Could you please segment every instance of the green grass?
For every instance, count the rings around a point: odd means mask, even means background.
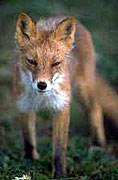
[[[86,146],[82,144],[84,143],[78,143],[81,141],[81,137],[72,138],[70,142],[67,161],[68,161],[68,178],[64,178],[67,180],[72,179],[90,180],[88,179],[99,180],[101,179],[104,180],[112,179],[117,180],[118,176],[118,161],[109,158],[108,155],[98,150],[94,151],[95,150],[87,149]],[[51,170],[52,170],[51,166],[52,162],[51,149],[51,144],[50,140],[49,143],[44,137],[43,141],[39,141],[38,146],[40,150],[41,159],[33,163],[29,161],[27,161],[23,159],[21,147],[14,147],[14,148],[13,152],[12,149],[9,153],[1,152],[0,153],[0,179],[2,180],[6,179],[11,180],[16,177],[21,177],[24,175],[30,175],[33,179],[38,180],[42,179],[46,180],[51,179]],[[73,149],[74,146],[74,151]]]
[[[38,151],[40,155],[40,159],[36,161],[32,162],[24,159],[23,154],[23,146],[20,132],[18,135],[18,129],[13,129],[14,125],[7,123],[2,126],[1,133],[1,137],[3,141],[5,141],[3,146],[1,146],[0,153],[0,180],[12,180],[16,177],[21,177],[24,175],[30,175],[32,178],[32,180],[47,180],[51,179],[52,169],[52,139],[51,135],[46,134],[47,130],[49,130],[50,126],[48,121],[48,127],[43,131],[45,132],[40,134],[42,128],[38,127],[39,128],[40,139],[38,136]],[[65,178],[65,180],[77,180],[75,179],[84,180],[118,180],[118,160],[108,155],[106,151],[102,151],[98,149],[90,148],[90,138],[80,135],[70,137],[68,145],[67,165],[68,178]],[[40,121],[37,125],[40,126]]]

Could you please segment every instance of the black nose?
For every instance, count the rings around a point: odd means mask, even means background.
[[[38,89],[41,90],[45,90],[47,86],[48,85],[44,82],[40,81],[37,85]]]

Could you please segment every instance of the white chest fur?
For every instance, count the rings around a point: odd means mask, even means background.
[[[40,109],[44,108],[51,110],[58,111],[63,109],[64,107],[69,105],[70,97],[67,96],[65,91],[62,91],[59,86],[61,82],[58,77],[58,81],[57,81],[53,84],[52,88],[49,92],[45,94],[41,94],[34,89],[33,88],[32,83],[33,85],[31,73],[29,72],[25,73],[23,71],[21,75],[22,83],[24,86],[25,87],[24,90],[23,94],[18,98],[17,105],[20,112],[28,112],[37,111],[40,107]]]

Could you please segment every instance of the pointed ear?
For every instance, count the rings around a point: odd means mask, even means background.
[[[63,21],[59,23],[53,33],[54,36],[53,36],[56,40],[61,41],[69,48],[71,48],[72,45],[74,41],[75,27],[76,29],[75,25],[76,27],[76,19],[73,17],[69,17],[63,20]]]
[[[21,13],[18,18],[16,24],[16,33],[15,37],[17,42],[19,46],[24,46],[24,44],[25,44],[29,41],[36,37],[37,31],[36,27],[34,23],[30,17],[26,14],[25,13]]]

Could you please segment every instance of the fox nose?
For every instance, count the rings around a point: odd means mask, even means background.
[[[48,85],[44,82],[40,81],[41,82],[38,82],[37,86],[39,90],[45,90],[47,86]]]

